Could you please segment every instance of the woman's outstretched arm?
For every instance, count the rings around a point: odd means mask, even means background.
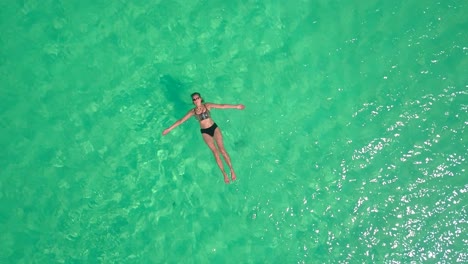
[[[188,112],[185,116],[178,120],[172,125],[168,128],[164,130],[162,134],[164,135],[168,134],[171,130],[175,128],[184,122],[192,116],[193,116],[193,109],[192,109],[188,111]]]
[[[230,104],[221,104],[207,103],[206,105],[210,108],[228,109],[230,108],[233,109],[237,109],[242,110],[246,107],[242,104],[238,104],[234,105]]]

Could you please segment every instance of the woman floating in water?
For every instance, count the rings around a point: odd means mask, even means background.
[[[220,169],[223,174],[225,183],[229,183],[229,179],[224,168],[224,166],[220,157],[220,153],[221,153],[230,169],[231,174],[231,178],[234,182],[237,179],[229,156],[225,149],[223,142],[222,134],[220,129],[210,116],[210,109],[217,108],[223,109],[232,108],[242,110],[246,107],[241,104],[236,105],[224,104],[204,103],[204,101],[199,93],[194,93],[191,95],[193,103],[196,107],[193,109],[189,110],[187,114],[168,128],[164,130],[162,134],[166,136],[170,131],[184,122],[192,116],[196,117],[200,124],[202,137],[213,153],[217,163]]]

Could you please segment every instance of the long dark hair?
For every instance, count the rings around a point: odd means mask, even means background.
[[[204,101],[200,94],[201,93],[195,92],[191,94],[191,98],[193,99],[193,96],[197,95],[201,98],[201,102],[204,103]]]

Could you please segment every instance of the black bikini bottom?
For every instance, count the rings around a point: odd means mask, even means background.
[[[202,134],[204,133],[210,135],[212,138],[214,135],[215,129],[218,127],[216,123],[213,124],[213,125],[208,128],[200,129],[200,130]]]

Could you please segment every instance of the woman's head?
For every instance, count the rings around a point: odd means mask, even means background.
[[[191,96],[193,103],[195,104],[199,101],[197,100],[202,100],[199,102],[204,103],[204,101],[200,94],[201,93],[196,92],[194,93],[192,93]]]

